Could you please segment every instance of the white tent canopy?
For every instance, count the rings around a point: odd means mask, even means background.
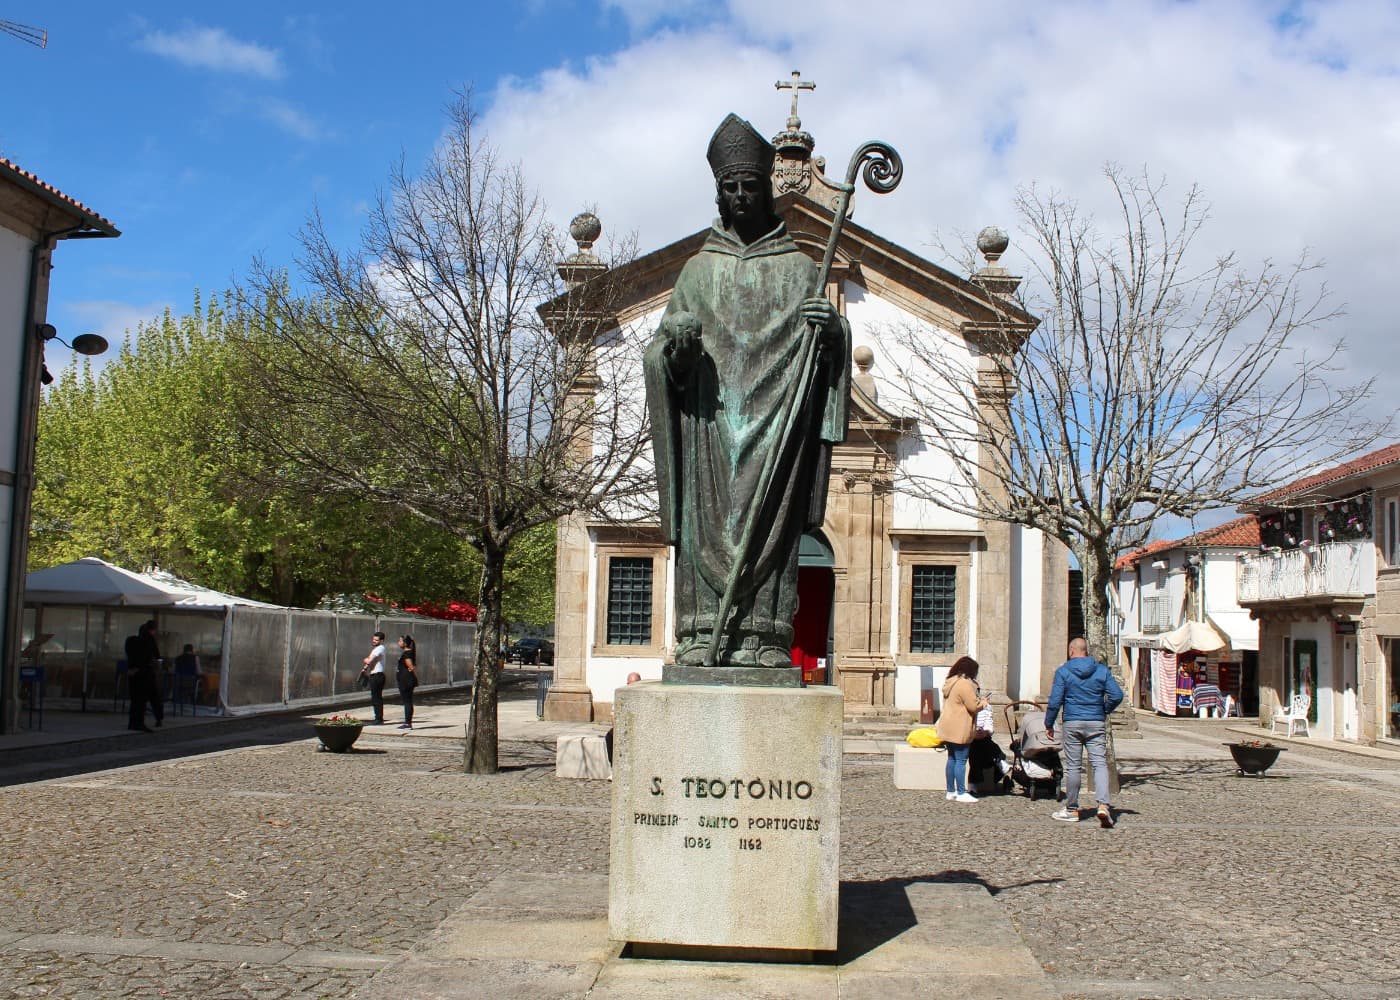
[[[27,574],[24,598],[26,604],[120,606],[147,608],[223,608],[235,605],[273,607],[264,603],[224,594],[186,582],[160,570],[137,574],[92,556]]]
[[[24,597],[26,604],[49,604],[154,607],[172,606],[176,601],[172,594],[137,574],[92,557],[88,557],[46,569],[29,573],[26,578]]]
[[[1210,624],[1204,622],[1190,621],[1177,628],[1160,636],[1162,648],[1179,653],[1191,650],[1202,652],[1209,652],[1225,647],[1227,643]]]

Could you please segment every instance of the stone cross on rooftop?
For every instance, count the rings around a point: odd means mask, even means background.
[[[800,71],[792,71],[791,81],[778,81],[774,84],[777,90],[788,89],[792,91],[792,101],[790,115],[785,125],[790,129],[798,129],[801,123],[798,117],[798,102],[801,90],[815,90],[816,83],[802,80]]]

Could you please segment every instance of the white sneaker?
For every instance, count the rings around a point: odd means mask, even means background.
[[[951,801],[956,799],[956,793],[952,792],[947,792],[945,795],[945,799]]]
[[[953,800],[962,803],[975,803],[981,800],[969,793],[964,792],[962,793],[958,793],[953,796]]]
[[[1080,819],[1079,810],[1064,807],[1051,814],[1051,818],[1060,821],[1078,823]]]

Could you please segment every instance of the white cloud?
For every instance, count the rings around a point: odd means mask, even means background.
[[[325,133],[321,126],[307,114],[289,103],[280,99],[270,98],[261,102],[259,109],[263,118],[286,133],[305,140],[315,140],[323,137]]]
[[[279,50],[234,38],[222,28],[191,25],[177,32],[152,31],[137,41],[137,48],[169,58],[190,67],[255,76],[267,79],[280,79],[284,72]]]
[[[781,129],[790,99],[772,86],[798,67],[818,88],[802,97],[800,114],[834,175],[862,139],[885,138],[903,154],[905,184],[886,197],[859,190],[855,218],[889,238],[936,259],[934,233],[973,233],[990,222],[1012,230],[1015,187],[1034,181],[1073,197],[1108,223],[1114,205],[1100,169],[1108,160],[1168,178],[1172,198],[1198,181],[1213,208],[1197,246],[1204,258],[1235,251],[1246,264],[1293,258],[1306,247],[1328,264],[1324,276],[1347,315],[1326,330],[1349,341],[1343,383],[1381,372],[1378,411],[1400,397],[1400,375],[1375,362],[1390,355],[1394,321],[1388,290],[1400,265],[1400,189],[1390,177],[1400,156],[1399,7],[1382,2],[1277,4],[1082,0],[1036,5],[904,5],[879,11],[835,0],[733,0],[701,26],[666,16],[654,0],[604,0],[640,28],[663,23],[615,54],[498,85],[482,123],[504,155],[521,160],[560,224],[591,202],[610,232],[637,231],[643,249],[653,249],[705,226],[713,214],[713,192],[703,153],[713,127],[732,109],[769,135]],[[1003,263],[1026,267],[1015,241]]]

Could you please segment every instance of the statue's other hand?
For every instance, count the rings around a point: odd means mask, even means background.
[[[680,371],[689,369],[694,363],[701,351],[701,324],[697,317],[684,311],[672,314],[662,322],[660,331],[667,341],[666,354],[673,369]]]
[[[822,336],[821,345],[831,350],[841,345],[842,333],[838,314],[833,304],[823,296],[813,296],[804,300],[799,309],[804,319],[819,330]]]

